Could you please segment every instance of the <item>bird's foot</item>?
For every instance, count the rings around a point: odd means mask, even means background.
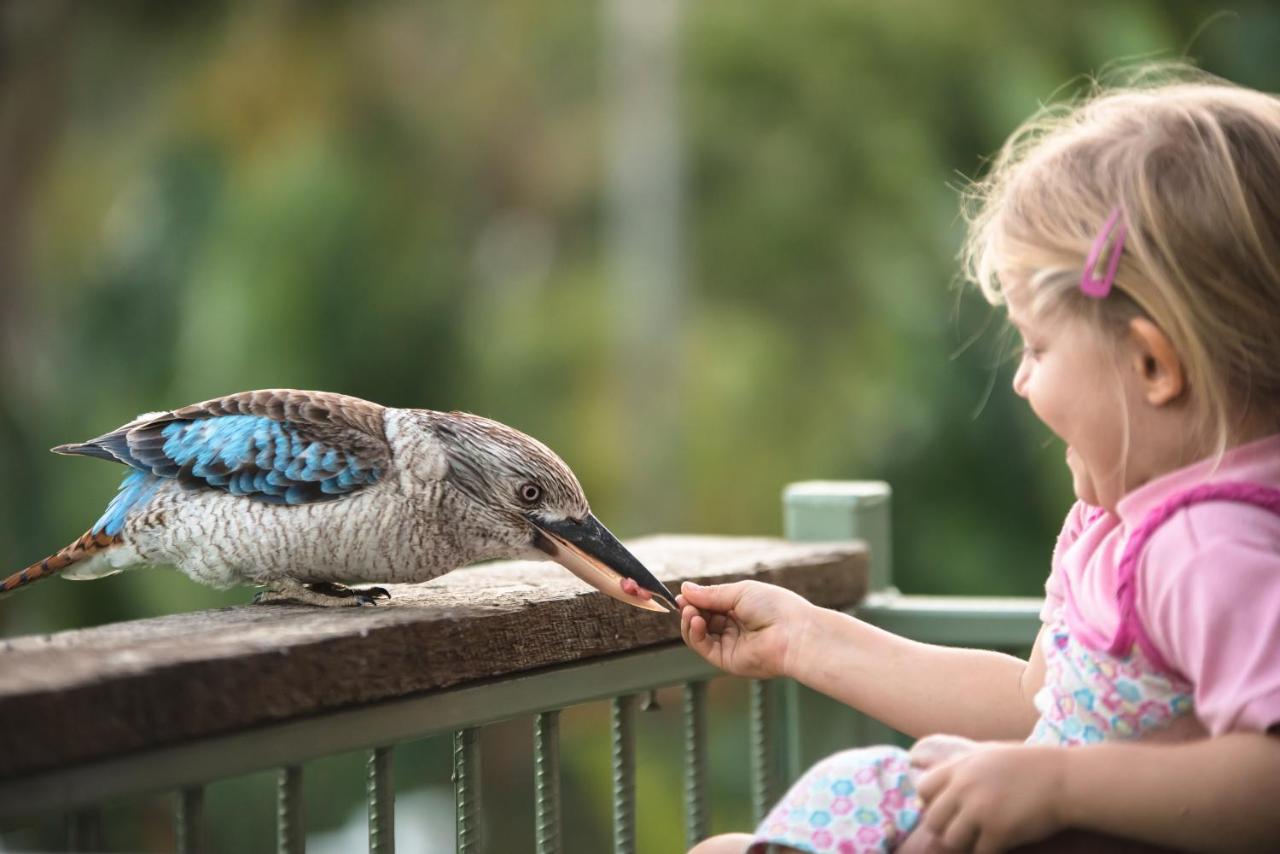
[[[379,599],[387,600],[391,598],[390,593],[383,587],[353,588],[333,582],[316,582],[303,585],[310,591],[316,594],[337,599],[351,599],[353,605],[376,605]]]
[[[304,583],[290,580],[273,584],[273,586],[256,594],[253,600],[255,604],[266,604],[282,602],[292,602],[327,607],[376,605],[379,599],[390,599],[390,593],[384,588],[379,587],[361,588],[353,588],[333,582],[316,582]]]

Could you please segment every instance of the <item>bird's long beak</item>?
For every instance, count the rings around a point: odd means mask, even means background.
[[[672,593],[640,563],[594,515],[589,514],[579,522],[571,519],[548,522],[531,515],[527,518],[540,531],[533,544],[584,581],[612,598],[643,609],[665,613],[668,609],[658,599],[665,601],[674,609],[679,610]],[[631,579],[639,587],[653,594],[656,598],[645,598],[625,592],[622,586],[623,579]]]

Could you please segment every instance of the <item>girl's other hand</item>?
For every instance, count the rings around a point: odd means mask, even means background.
[[[993,853],[1046,838],[1064,828],[1059,807],[1062,798],[1063,760],[1066,748],[1030,746],[1015,743],[973,744],[973,748],[934,766],[920,777],[917,789],[925,804],[921,826],[948,849]]]
[[[974,751],[998,744],[1000,742],[981,742],[958,736],[943,734],[934,734],[922,738],[915,742],[909,751],[908,757],[912,767],[920,771],[924,771]]]
[[[685,581],[677,600],[681,607],[681,633],[687,645],[709,662],[733,675],[762,679],[785,675],[789,672],[789,656],[794,655],[808,621],[806,612],[815,607],[802,597],[784,588],[755,581],[742,581],[724,585],[702,586]]]

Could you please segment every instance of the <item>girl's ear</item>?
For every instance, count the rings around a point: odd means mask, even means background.
[[[1185,378],[1180,359],[1169,340],[1162,330],[1148,319],[1139,317],[1130,321],[1129,330],[1133,347],[1134,370],[1143,386],[1146,401],[1154,406],[1161,406],[1176,400],[1185,392]]]

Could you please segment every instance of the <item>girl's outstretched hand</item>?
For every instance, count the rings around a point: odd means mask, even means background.
[[[996,852],[1045,838],[1064,828],[1061,811],[1064,748],[1028,746],[1017,743],[978,743],[969,748],[940,742],[926,746],[925,739],[913,751],[915,764],[929,768],[919,780],[917,789],[925,804],[921,825],[948,849],[981,852]],[[941,755],[955,749],[954,756],[930,767],[930,747],[938,747]]]
[[[677,600],[681,607],[681,633],[687,645],[709,662],[731,674],[752,678],[770,678],[788,673],[788,655],[794,653],[807,622],[807,611],[815,607],[798,594],[777,586],[749,580],[721,585],[701,586],[685,581]]]

